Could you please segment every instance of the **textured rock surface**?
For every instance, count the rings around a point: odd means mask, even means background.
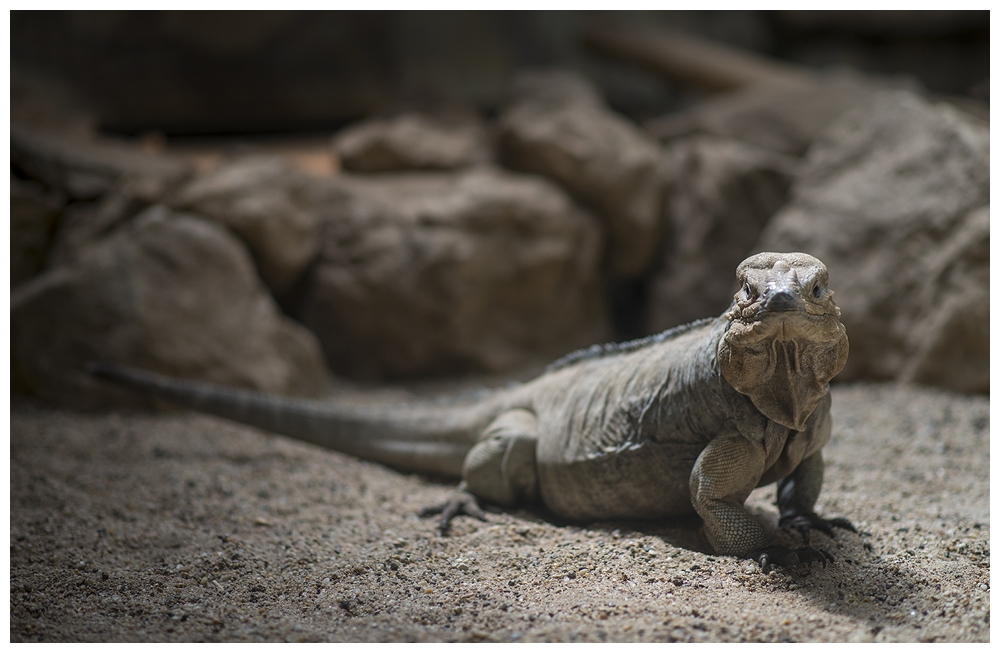
[[[933,384],[968,392],[989,392],[989,128],[946,105],[934,105],[905,92],[884,92],[840,118],[821,135],[809,153],[806,168],[793,189],[793,201],[770,222],[756,248],[763,250],[799,250],[815,255],[827,264],[851,343],[851,355],[839,379],[893,378]]]
[[[180,376],[288,394],[312,394],[324,390],[327,379],[318,342],[304,328],[281,316],[253,269],[253,264],[241,242],[209,221],[174,214],[155,206],[103,239],[81,250],[74,265],[51,269],[17,289],[11,297],[11,341],[13,386],[51,401],[81,407],[102,406],[117,390],[96,383],[82,372],[85,362],[96,359],[118,361]]]
[[[767,221],[785,202],[796,164],[793,159],[736,141],[703,136],[674,140],[665,150],[667,187],[665,212],[668,224],[662,257],[650,281],[647,332],[655,332],[700,318],[722,314],[732,301],[735,290],[732,270],[749,255]]]
[[[11,284],[12,288],[26,281],[42,270],[58,219],[63,207],[63,202],[59,196],[46,192],[38,183],[21,180],[12,176],[10,182],[11,199],[10,210],[10,256]]]
[[[171,203],[179,208],[193,211],[219,221],[241,237],[250,249],[262,278],[275,293],[280,294],[292,284],[318,252],[320,242],[317,197],[314,180],[295,169],[279,156],[255,156],[231,161],[205,176],[194,180],[181,189]]]
[[[344,129],[334,138],[333,147],[345,170],[360,172],[380,172],[410,170],[452,169],[488,161],[490,157],[485,128],[474,121],[449,122],[421,114],[404,114],[393,118],[367,120]]]
[[[514,169],[543,175],[556,181],[574,196],[590,206],[603,221],[608,235],[607,267],[614,277],[634,278],[646,271],[654,257],[662,229],[662,192],[661,153],[658,145],[630,122],[606,108],[594,91],[588,89],[585,82],[562,73],[532,73],[515,85],[512,101],[500,117],[499,147],[501,162]]]
[[[797,156],[802,155],[822,129],[849,108],[871,96],[877,89],[872,82],[854,74],[840,73],[816,78],[815,83],[772,87],[755,87],[717,97],[698,104],[686,111],[649,121],[646,126],[652,134],[664,140],[692,134],[705,134],[736,139],[773,151]]]
[[[465,371],[498,371],[548,358],[608,337],[600,289],[600,234],[597,222],[575,207],[559,189],[544,181],[487,168],[457,173],[413,173],[365,178],[340,178],[336,183],[340,200],[330,201],[321,256],[309,279],[298,315],[320,338],[334,370],[359,377],[400,376]]]

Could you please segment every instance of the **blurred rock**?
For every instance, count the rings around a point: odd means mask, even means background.
[[[793,189],[793,201],[770,222],[757,246],[757,250],[804,251],[827,263],[851,343],[851,355],[839,379],[891,378],[937,385],[965,392],[989,392],[989,128],[949,106],[931,104],[910,93],[881,92],[869,102],[850,111],[824,131],[808,154],[805,170]]]
[[[712,98],[678,114],[672,114],[647,122],[645,126],[655,137],[665,141],[693,134],[704,134],[740,140],[772,151],[797,156],[803,154],[821,130],[846,110],[869,97],[881,87],[868,78],[847,71],[815,77],[815,82],[772,86],[758,86]]]
[[[393,118],[367,120],[344,129],[334,138],[333,147],[344,168],[350,171],[371,173],[410,170],[446,170],[487,162],[490,158],[486,132],[482,125],[470,120],[449,122],[420,114],[404,114]]]
[[[144,405],[140,399],[88,377],[83,371],[86,362],[97,359],[114,361],[177,376],[285,394],[314,394],[324,390],[327,379],[319,344],[307,330],[281,315],[256,275],[245,246],[219,226],[155,206],[80,252],[76,265],[53,268],[12,292],[11,301],[12,388],[61,404],[90,408],[122,403]]]
[[[312,178],[294,168],[279,156],[255,156],[238,159],[223,165],[209,174],[191,181],[172,199],[171,204],[179,209],[192,211],[219,221],[243,239],[251,251],[261,276],[274,293],[280,295],[292,285],[319,250],[319,228],[316,187]]]
[[[151,194],[158,195],[183,181],[190,173],[189,165],[168,157],[145,154],[136,147],[109,139],[87,139],[60,134],[29,130],[11,125],[11,165],[23,176],[38,180],[51,190],[65,194],[71,200],[93,200],[109,192],[128,179],[143,179]]]
[[[64,208],[51,242],[46,258],[45,268],[75,265],[88,246],[102,239],[122,224],[158,202],[163,194],[160,182],[154,178],[137,177],[125,179],[95,201],[72,202]]]
[[[22,180],[12,176],[10,181],[11,199],[10,217],[11,289],[29,279],[42,270],[57,222],[63,207],[63,202],[59,196],[48,193],[38,183]]]
[[[774,213],[784,205],[794,174],[796,160],[737,141],[704,136],[694,136],[673,141],[665,149],[667,186],[665,211],[668,221],[668,231],[661,260],[650,281],[647,332],[652,333],[697,319],[721,314],[731,303],[735,289],[734,271],[739,263],[749,255],[763,228]]]
[[[363,178],[346,176],[333,180],[335,197],[328,204],[322,252],[304,291],[298,315],[320,338],[333,369],[355,377],[374,378],[507,370],[548,360],[577,347],[609,337],[600,284],[601,231],[595,220],[576,208],[565,194],[545,181],[486,167],[455,173],[413,173]]]
[[[647,270],[656,252],[662,229],[662,195],[661,152],[657,144],[624,118],[607,109],[586,82],[567,73],[546,72],[525,75],[514,87],[513,100],[500,117],[499,151],[503,164],[517,170],[540,174],[554,180],[591,207],[604,223],[608,239],[607,265],[612,276],[619,278],[637,278]]]
[[[605,104],[600,92],[590,81],[572,70],[552,69],[539,71],[524,72],[515,77],[511,84],[510,95],[513,102],[528,101],[555,109],[562,108],[569,104],[580,104],[603,109]]]

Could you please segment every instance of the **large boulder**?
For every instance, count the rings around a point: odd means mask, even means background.
[[[806,167],[793,189],[793,200],[770,222],[757,246],[757,250],[804,251],[826,262],[851,343],[850,358],[839,379],[896,379],[933,384],[966,392],[989,392],[989,127],[949,106],[932,104],[908,92],[881,92],[869,102],[848,112],[822,133],[808,154]]]
[[[333,370],[361,378],[398,377],[478,371],[502,371],[550,359],[572,349],[609,337],[600,284],[601,231],[597,222],[575,206],[561,190],[539,178],[521,176],[488,167],[453,173],[412,173],[371,177],[343,176],[333,180],[335,197],[329,200],[322,251],[307,280],[297,314],[320,338]]]
[[[79,252],[74,264],[52,268],[14,291],[11,298],[11,343],[13,388],[56,402],[88,409],[136,399],[88,377],[83,370],[87,361],[99,359],[129,364],[172,375],[284,394],[317,394],[325,389],[327,377],[319,344],[306,329],[282,316],[257,276],[245,247],[224,229],[208,221],[176,214],[156,205]]]
[[[626,119],[609,110],[586,82],[568,73],[535,73],[524,75],[514,87],[512,102],[500,115],[498,145],[502,164],[516,170],[543,175],[553,180],[594,210],[604,223],[608,239],[607,265],[611,276],[621,279],[638,278],[649,268],[659,244],[662,226],[662,190],[661,153],[658,144]]]
[[[275,294],[280,295],[292,285],[319,250],[319,226],[316,185],[313,179],[294,168],[279,156],[251,156],[229,161],[210,173],[187,184],[170,201],[174,207],[195,212],[219,221],[243,239],[251,251],[261,276]]]
[[[422,114],[409,113],[386,119],[371,119],[349,126],[336,135],[333,142],[333,149],[345,170],[356,172],[371,173],[410,170],[447,170],[490,161],[490,152],[485,128],[475,120],[447,120]]]
[[[649,282],[647,332],[654,332],[701,318],[721,314],[732,301],[735,290],[734,270],[749,254],[767,222],[785,203],[797,164],[794,159],[737,141],[705,136],[694,136],[673,141],[665,149],[667,189],[665,211],[668,227],[661,259]]]

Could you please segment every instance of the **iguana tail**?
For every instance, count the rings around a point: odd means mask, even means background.
[[[465,455],[498,411],[489,400],[458,404],[429,402],[371,406],[289,398],[195,381],[180,380],[133,368],[102,362],[91,362],[86,370],[94,376],[143,391],[153,396],[190,409],[215,415],[393,467],[401,470],[458,477]]]

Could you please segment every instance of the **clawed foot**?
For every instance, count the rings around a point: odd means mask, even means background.
[[[814,529],[823,532],[831,538],[835,538],[834,527],[857,533],[857,529],[845,518],[824,519],[813,513],[805,515],[795,515],[783,517],[779,520],[779,528],[796,531],[802,538],[805,545],[810,543],[810,531]]]
[[[460,495],[440,505],[426,508],[420,511],[419,516],[424,516],[440,514],[439,531],[439,536],[445,536],[449,530],[452,520],[458,515],[462,514],[470,516],[482,521],[486,521],[485,515],[474,496],[462,491]]]
[[[824,550],[811,547],[802,547],[794,550],[781,545],[772,545],[751,554],[751,558],[760,565],[761,570],[766,573],[768,565],[774,565],[792,569],[797,573],[800,569],[800,563],[810,564],[814,562],[821,562],[824,567],[829,563],[835,562],[834,556]]]

